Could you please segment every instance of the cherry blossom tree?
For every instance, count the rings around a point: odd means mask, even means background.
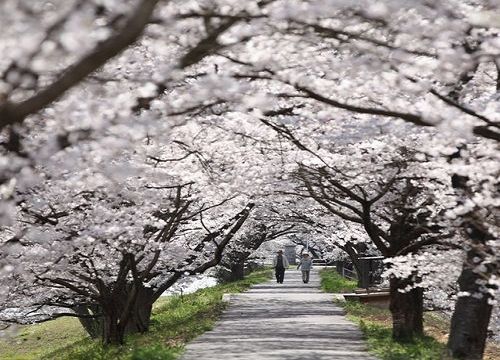
[[[158,120],[167,113],[165,106],[155,103],[154,99],[183,81],[183,69],[195,66],[215,50],[231,46],[231,41],[222,39],[222,33],[234,31],[233,37],[240,33],[242,16],[217,22],[206,18],[185,16],[194,9],[201,11],[221,11],[228,14],[245,14],[263,11],[269,1],[240,4],[227,2],[135,0],[125,1],[78,1],[37,2],[10,0],[1,3],[1,20],[7,30],[0,36],[0,51],[5,55],[0,64],[0,133],[2,145],[0,217],[2,225],[11,222],[16,185],[21,186],[32,179],[31,169],[37,164],[43,163],[55,152],[81,141],[95,140],[92,136],[121,123],[123,132],[135,130],[135,114],[143,110],[156,110],[152,116]]]
[[[493,307],[497,302],[498,295],[500,288],[498,281],[500,273],[499,265],[499,216],[499,183],[500,171],[498,159],[498,146],[480,140],[478,143],[462,145],[453,153],[449,155],[449,165],[453,173],[452,182],[457,198],[455,207],[449,211],[448,215],[453,221],[453,226],[462,230],[464,236],[467,240],[464,247],[466,255],[458,281],[460,293],[456,303],[451,325],[450,336],[448,346],[453,356],[467,358],[482,357]]]
[[[382,153],[378,152],[376,141],[365,145],[359,144],[353,152],[349,151],[336,157],[335,165],[311,166],[304,164],[299,167],[297,178],[302,183],[300,193],[306,194],[327,209],[330,213],[347,221],[362,225],[370,239],[380,252],[387,258],[415,253],[429,246],[445,245],[445,239],[450,235],[444,227],[432,224],[432,219],[439,211],[440,204],[434,209],[433,193],[429,193],[424,189],[438,186],[439,180],[433,185],[433,179],[428,177],[423,182],[418,174],[426,164],[413,159],[412,150],[407,148],[389,150],[384,143]],[[391,304],[390,308],[393,316],[393,337],[398,340],[404,340],[423,332],[422,314],[423,310],[423,291],[418,285],[418,278],[413,273],[403,276],[390,276]],[[365,163],[364,167],[347,167],[342,164],[342,157],[348,157],[351,164],[356,155],[361,157],[361,163]]]
[[[93,156],[91,152],[79,162],[84,168],[72,173],[64,166],[60,175],[55,169],[63,163],[75,159],[61,156],[43,186],[30,187],[18,196],[24,200],[19,205],[19,224],[9,229],[13,236],[3,245],[10,268],[11,277],[3,279],[8,290],[3,302],[5,321],[42,321],[58,316],[78,316],[91,335],[101,334],[105,343],[122,343],[125,332],[136,331],[147,332],[152,304],[166,290],[184,275],[201,273],[220,262],[224,249],[248,217],[253,204],[240,205],[238,201],[230,207],[224,204],[234,202],[234,196],[215,202],[215,197],[204,201],[199,194],[201,183],[188,182],[177,185],[172,164],[166,169],[148,166],[141,167],[142,172],[130,165],[124,167],[116,157],[98,171],[84,162]],[[215,210],[222,206],[226,209],[227,216]],[[231,216],[231,210],[242,206],[242,210]],[[167,183],[155,183],[154,178],[161,179]],[[74,183],[81,183],[81,188],[74,189]],[[56,308],[67,308],[71,311],[62,312]],[[123,156],[130,161],[133,157]]]
[[[253,217],[245,226],[245,230],[239,234],[237,238],[227,246],[219,266],[228,271],[227,281],[243,280],[245,273],[245,264],[250,257],[266,242],[271,241],[290,234],[294,233],[294,225],[271,224],[267,224],[259,215]]]
[[[359,257],[372,254],[376,256],[380,254],[370,241],[363,228],[358,225],[347,222],[334,216],[327,210],[306,195],[288,191],[279,190],[280,197],[273,203],[273,207],[281,210],[274,210],[272,220],[287,224],[294,224],[296,233],[288,238],[291,242],[301,247],[300,253],[309,252],[312,256],[330,262],[342,259],[348,259],[357,275],[359,285],[361,285],[362,273]],[[299,197],[296,195],[304,195]]]
[[[47,304],[39,300],[40,306],[77,304],[83,298],[86,311],[97,304],[104,318],[104,342],[121,342],[131,317],[142,317],[130,322],[141,331],[146,329],[151,302],[183,273],[200,272],[218,262],[224,247],[245,220],[252,205],[248,204],[233,218],[222,217],[209,234],[177,233],[179,226],[215,206],[218,200],[206,199],[213,204],[194,203],[191,192],[180,194],[192,184],[174,180],[166,185],[153,185],[140,191],[153,192],[138,202],[137,185],[125,185],[125,179],[143,169],[126,164],[130,159],[117,160],[113,157],[125,148],[136,152],[139,141],[149,141],[148,126],[166,113],[156,105],[153,118],[138,113],[142,110],[150,110],[153,99],[181,80],[181,70],[196,64],[214,50],[230,46],[230,42],[220,43],[220,36],[240,22],[238,18],[217,22],[183,16],[191,8],[215,10],[220,6],[228,13],[259,11],[267,2],[228,6],[226,2],[214,3],[139,0],[126,2],[76,1],[34,4],[26,1],[7,1],[2,3],[2,20],[9,30],[2,33],[0,44],[3,53],[9,54],[0,65],[0,124],[3,142],[2,163],[1,214],[4,238],[1,257],[2,272],[17,273],[14,279],[22,282],[23,275],[37,280],[38,289],[17,289],[25,296],[32,291],[43,297],[43,286],[56,287],[56,293],[63,289],[73,295],[53,295]],[[173,262],[160,257],[162,242],[183,250]],[[20,250],[30,248],[31,261],[26,263],[28,269],[18,269]],[[144,302],[145,316],[134,307],[141,292],[149,292]],[[88,168],[75,166],[74,161],[81,161],[78,154],[86,151],[96,157],[83,159]],[[148,198],[166,200],[165,209],[145,204]],[[36,258],[50,253],[45,264],[56,264],[49,272]],[[148,289],[153,279],[162,277],[153,295]],[[123,303],[111,300],[119,291],[125,292]],[[168,126],[160,123],[152,132],[161,133]],[[32,224],[30,230],[20,226],[19,220]],[[90,319],[97,317],[93,309],[90,314],[78,314]],[[177,196],[172,197],[166,194],[178,188]],[[121,221],[127,224],[122,234],[119,229]],[[114,259],[108,264],[101,263],[109,256]],[[154,269],[162,266],[165,270],[163,274]]]
[[[495,13],[499,5],[488,0],[470,3],[447,1],[436,4],[420,1],[405,4],[395,1],[380,1],[375,4],[346,2],[330,4],[314,2],[296,2],[284,7],[277,2],[267,16],[273,20],[267,29],[263,28],[258,41],[246,43],[239,52],[221,52],[221,78],[243,79],[254,83],[256,88],[239,86],[242,90],[266,87],[267,97],[273,96],[288,116],[278,120],[260,119],[292,141],[296,140],[284,126],[293,123],[300,135],[304,121],[316,122],[316,132],[326,128],[321,122],[341,121],[342,117],[350,117],[360,122],[374,122],[376,118],[397,119],[420,126],[437,126],[446,133],[458,139],[472,134],[495,141],[499,141],[498,128],[497,96],[499,75],[498,60],[498,21]],[[222,96],[217,97],[218,106],[241,100]],[[269,100],[253,105],[269,115]],[[481,352],[477,346],[469,349],[464,356],[477,356]],[[327,146],[333,137],[325,136],[318,146]],[[468,197],[457,198],[459,203],[467,203]],[[468,321],[475,322],[481,317],[471,316]],[[214,13],[213,17],[224,18],[223,14]],[[249,49],[250,56],[239,56]],[[498,153],[498,149],[490,147],[490,151]],[[305,133],[310,134],[308,123]],[[361,114],[352,117],[349,113]]]
[[[207,236],[239,224],[232,217],[256,199],[263,208],[271,206],[269,194],[288,196],[297,191],[293,176],[305,186],[298,193],[313,199],[279,215],[317,229],[313,236],[352,252],[354,237],[372,242],[382,254],[391,257],[390,274],[394,279],[417,279],[421,287],[437,267],[419,259],[418,247],[433,247],[432,262],[439,266],[448,250],[437,237],[451,232],[457,236],[446,243],[466,252],[449,343],[450,353],[470,359],[482,355],[487,326],[498,289],[498,143],[499,139],[498,92],[500,86],[498,1],[491,0],[404,1],[390,0],[371,1],[267,0],[238,2],[233,0],[134,0],[50,1],[4,0],[0,6],[0,21],[7,26],[0,36],[0,126],[0,223],[2,234],[0,274],[16,272],[19,247],[47,251],[52,262],[65,255],[57,267],[61,272],[89,261],[89,251],[97,245],[84,244],[84,236],[103,239],[114,254],[111,273],[123,265],[129,273],[125,283],[133,284],[133,265],[141,246],[153,255],[152,243],[171,213],[161,215],[164,209],[180,212],[170,246],[181,243],[214,245],[204,256],[178,251],[179,257],[157,264],[172,264],[172,271],[191,271],[220,252]],[[416,133],[445,134],[432,142],[409,146],[400,140]],[[197,163],[195,170],[178,170],[177,161]],[[111,240],[121,236],[128,255],[124,256]],[[218,221],[216,204],[225,209],[226,217]],[[111,226],[126,223],[126,237]],[[412,232],[413,237],[396,236],[399,228]],[[411,149],[403,160],[398,145]],[[330,218],[340,217],[350,226],[346,228]],[[192,227],[179,219],[192,214]],[[295,215],[317,208],[309,218]],[[68,257],[72,248],[80,249],[72,261]],[[379,141],[370,138],[382,134],[392,134]],[[273,206],[283,206],[287,201],[275,200]],[[413,328],[420,332],[418,315]],[[343,236],[330,238],[334,229]],[[466,329],[474,329],[475,338]]]
[[[227,153],[221,154],[219,147],[227,141],[220,132],[189,124],[174,131],[166,139],[161,133],[147,134],[145,123],[139,120],[131,133],[120,124],[103,130],[100,137],[92,141],[80,142],[55,153],[50,160],[33,168],[39,179],[30,186],[17,187],[17,222],[4,231],[9,237],[3,245],[3,259],[11,276],[3,279],[6,289],[2,303],[4,321],[42,321],[58,316],[78,316],[90,335],[102,335],[105,343],[121,343],[125,333],[132,331],[147,331],[152,303],[183,275],[200,273],[218,264],[226,246],[246,220],[253,206],[250,197],[252,190],[247,187],[247,195],[226,186],[246,168],[224,176],[236,155],[231,147],[227,147]],[[62,312],[57,308],[70,308]]]

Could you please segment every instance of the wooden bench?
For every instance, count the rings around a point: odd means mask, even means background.
[[[378,307],[383,308],[388,308],[390,301],[390,293],[385,289],[381,289],[374,291],[368,292],[363,289],[359,289],[362,291],[355,291],[354,293],[344,294],[343,295],[346,301],[356,301]]]

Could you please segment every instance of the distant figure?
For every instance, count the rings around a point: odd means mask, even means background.
[[[285,270],[289,265],[288,259],[284,256],[283,257],[283,252],[282,250],[278,250],[277,254],[273,259],[273,266],[275,270],[275,272],[277,283],[283,283],[284,278]]]
[[[310,271],[312,267],[312,260],[307,253],[304,253],[297,267],[297,269],[301,268],[300,269],[302,273],[302,279],[304,283],[308,283],[309,279]]]

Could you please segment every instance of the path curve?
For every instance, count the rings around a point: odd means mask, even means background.
[[[346,359],[353,360],[376,360],[377,358],[367,353],[366,344],[358,327],[346,319],[343,310],[332,302],[332,295],[323,293],[319,288],[319,276],[316,270],[311,271],[311,280],[309,284],[302,284],[300,271],[288,270],[285,275],[284,284],[278,284],[272,281],[253,286],[246,292],[231,296],[229,306],[215,326],[213,330],[207,332],[188,344],[181,360],[223,360],[227,359],[240,360],[342,360]]]

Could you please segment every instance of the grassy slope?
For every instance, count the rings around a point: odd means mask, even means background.
[[[424,316],[424,325],[426,336],[419,338],[413,343],[402,345],[393,341],[391,334],[391,315],[388,309],[382,309],[362,304],[358,302],[347,302],[343,301],[338,303],[346,310],[349,319],[359,324],[367,339],[369,345],[370,351],[377,355],[381,360],[435,360],[442,359],[449,330],[449,319],[434,313],[426,313]],[[324,270],[320,272],[322,280],[322,287],[325,292],[336,292],[349,291],[353,288],[344,285],[350,281],[344,279],[333,270]],[[500,347],[493,344],[488,344],[484,360],[500,360]]]
[[[77,319],[68,317],[58,319],[44,323],[20,327],[19,332],[15,337],[5,340],[0,339],[0,359],[14,359],[18,360],[25,359],[37,359],[42,358],[43,354],[49,353],[55,350],[66,346],[84,338],[86,334]]]
[[[0,340],[0,359],[5,360],[57,359],[66,360],[92,359],[97,360],[121,359],[142,360],[166,360],[175,359],[182,351],[184,344],[198,335],[210,329],[217,319],[224,307],[221,296],[225,293],[234,293],[243,291],[253,284],[265,281],[272,275],[270,270],[252,273],[244,280],[200,290],[193,294],[161,298],[155,305],[153,313],[150,331],[146,334],[137,334],[128,337],[124,346],[104,348],[98,341],[93,341],[87,337],[76,319],[72,318],[63,318],[40,324],[23,327],[17,336],[8,340]]]
[[[346,279],[341,276],[333,269],[322,269],[319,271],[321,279],[321,287],[323,291],[330,293],[341,293],[352,292],[357,286],[357,282]]]
[[[370,351],[377,355],[380,359],[387,360],[408,360],[412,359],[419,360],[436,360],[441,358],[441,354],[444,349],[444,344],[440,343],[431,336],[426,336],[416,339],[414,343],[400,344],[392,340],[391,327],[391,319],[390,312],[385,309],[381,309],[359,303],[359,302],[350,301],[348,302],[340,302],[348,314],[348,318],[359,324],[367,339],[369,345]]]

